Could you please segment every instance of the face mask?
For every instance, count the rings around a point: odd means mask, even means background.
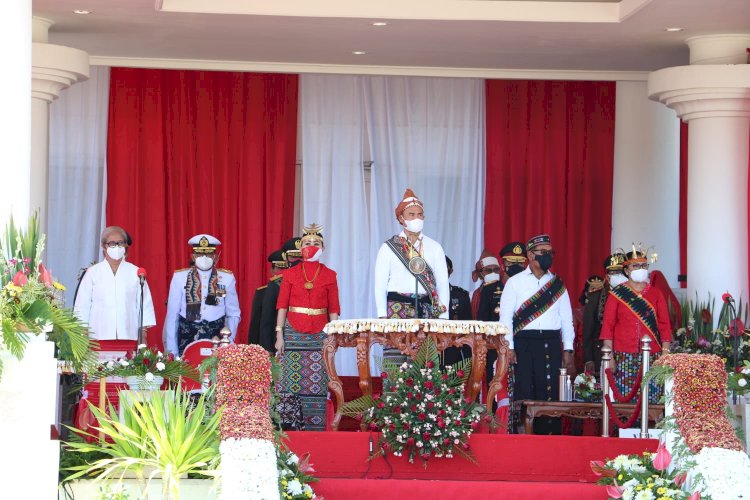
[[[484,281],[485,283],[489,283],[497,281],[501,278],[500,277],[498,273],[490,273],[486,275],[485,274]]]
[[[628,278],[622,274],[614,274],[616,275],[612,275],[608,276],[610,287],[614,288],[615,287],[628,281]]]
[[[644,269],[636,269],[631,272],[630,277],[633,281],[640,283],[644,283],[648,281],[648,270]]]
[[[407,230],[413,233],[418,233],[422,231],[424,223],[423,219],[414,219],[405,221],[405,226]]]
[[[123,258],[125,254],[126,251],[124,247],[116,247],[112,248],[107,248],[107,254],[111,259],[115,260],[119,260]]]
[[[206,256],[201,256],[195,259],[195,263],[197,267],[201,270],[206,271],[212,268],[214,263],[214,259],[210,257]]]
[[[323,252],[322,248],[315,246],[306,246],[308,247],[303,247],[301,251],[303,259],[306,261],[317,262],[320,258]]]
[[[535,255],[535,259],[542,269],[542,270],[546,271],[550,269],[553,263],[553,255],[549,254],[545,254],[541,255]]]
[[[511,277],[519,273],[524,270],[524,266],[523,266],[519,264],[515,264],[508,266],[505,271],[508,276]]]

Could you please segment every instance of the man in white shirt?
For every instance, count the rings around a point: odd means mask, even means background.
[[[187,241],[193,252],[192,257],[193,263],[191,267],[175,271],[171,281],[164,327],[165,344],[167,351],[177,356],[182,354],[186,346],[195,340],[208,339],[220,336],[221,329],[225,326],[231,330],[230,341],[234,341],[240,320],[240,309],[234,275],[230,270],[216,268],[217,248],[221,243],[216,237],[206,234],[199,234]]]
[[[402,231],[385,242],[381,247],[376,258],[374,286],[377,314],[379,318],[401,319],[410,318],[441,318],[448,319],[448,305],[450,301],[450,288],[444,250],[438,242],[422,234],[424,219],[424,205],[411,189],[407,189],[395,211],[396,218],[403,227]],[[398,351],[385,349],[384,355],[396,361],[403,358],[398,355]]]
[[[559,368],[563,366],[573,375],[573,345],[575,336],[569,295],[561,279],[549,271],[554,257],[554,251],[548,235],[539,235],[528,240],[527,247],[528,267],[508,280],[501,296],[499,321],[510,330],[505,339],[509,342],[509,362],[515,364],[514,411],[519,411],[517,403],[525,399],[546,401],[559,400],[558,383]],[[560,419],[536,419],[535,424],[535,433],[560,433]]]
[[[91,338],[97,339],[104,348],[107,341],[137,341],[139,337],[141,296],[143,304],[143,328],[155,325],[155,316],[150,291],[147,283],[139,277],[139,268],[125,260],[130,240],[125,230],[117,226],[109,226],[101,234],[101,244],[104,260],[88,268],[81,280],[74,304],[74,312],[79,319],[88,325]]]

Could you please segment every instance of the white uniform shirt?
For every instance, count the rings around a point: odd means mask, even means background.
[[[376,259],[374,283],[377,317],[387,317],[387,292],[395,292],[406,295],[417,293],[422,294],[428,293],[421,284],[415,285],[416,279],[386,243],[382,243]],[[431,268],[435,277],[439,303],[447,308],[450,304],[450,288],[444,251],[440,244],[434,240],[421,234],[414,246],[417,251],[421,251],[423,256]],[[438,317],[448,319],[448,310]],[[403,230],[399,235],[406,239],[406,235]]]
[[[548,272],[538,279],[528,266],[525,270],[510,278],[506,283],[501,297],[499,322],[508,328],[509,332],[506,336],[510,348],[514,349],[513,332],[513,316],[520,306],[553,278],[554,274]],[[571,306],[567,289],[560,298],[544,313],[526,326],[525,329],[552,330],[561,330],[563,349],[573,349],[575,335],[574,331]]]
[[[81,280],[74,306],[74,313],[82,321],[88,324],[90,337],[99,340],[138,340],[140,296],[141,289],[137,273],[138,267],[126,261],[122,260],[115,275],[108,262],[104,260],[90,267]],[[156,324],[152,299],[147,282],[143,288],[143,326],[152,326]]]
[[[206,271],[198,270],[200,278],[202,303],[200,312],[202,321],[214,321],[225,316],[225,324],[231,331],[230,339],[234,341],[240,320],[240,309],[238,297],[236,290],[236,280],[232,273],[217,269],[217,286],[224,289],[226,293],[224,297],[216,296],[217,305],[205,305],[205,299],[209,292],[209,281],[212,269]],[[165,342],[167,351],[178,355],[178,341],[177,334],[179,317],[186,318],[186,299],[185,288],[190,268],[174,272],[170,285],[164,329]]]

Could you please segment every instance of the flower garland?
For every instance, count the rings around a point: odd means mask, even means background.
[[[221,468],[223,477],[220,498],[226,499],[247,498],[270,500],[279,498],[276,453],[269,410],[270,402],[271,366],[267,352],[259,346],[231,344],[217,349],[218,366],[217,375],[217,405],[224,407],[220,428],[221,439],[220,450],[222,458]]]
[[[410,462],[419,456],[427,466],[427,460],[433,457],[452,458],[455,451],[473,461],[468,440],[472,433],[478,426],[484,410],[484,406],[464,398],[464,385],[470,370],[470,360],[446,368],[446,372],[440,371],[438,352],[433,340],[429,337],[423,344],[413,363],[405,363],[399,367],[384,360],[383,385],[383,394],[378,397],[365,396],[342,406],[342,414],[355,416],[361,414],[371,429],[382,433],[379,442],[379,454],[388,450],[397,456],[407,455]]]
[[[672,368],[674,379],[674,415],[680,432],[690,450],[697,454],[705,447],[713,447],[741,451],[745,448],[736,435],[733,427],[725,413],[727,380],[723,361],[716,355],[668,354],[661,357],[655,364]]]
[[[491,336],[498,335],[505,335],[509,333],[508,329],[502,324],[495,322],[469,321],[457,321],[441,319],[349,319],[331,321],[325,326],[323,331],[328,335],[337,334],[351,334],[365,332],[380,332],[384,333],[401,332],[416,332],[421,331],[425,332],[461,334],[479,333]]]

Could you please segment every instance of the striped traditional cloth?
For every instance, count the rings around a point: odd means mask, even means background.
[[[324,333],[311,334],[297,332],[287,322],[283,330],[284,346],[284,352],[280,358],[282,373],[277,386],[277,392],[292,394],[298,396],[301,402],[304,426],[304,430],[319,431],[324,431],[326,420],[326,404],[328,389],[328,376],[323,362],[322,353],[323,342],[328,336]]]
[[[618,390],[621,394],[626,395],[631,391],[641,367],[641,353],[628,353],[615,351],[614,356],[616,369],[614,378]],[[663,394],[663,385],[656,382],[653,378],[649,384],[649,404],[658,404]],[[651,364],[656,359],[653,354],[651,357]],[[640,388],[637,393],[640,394]]]

